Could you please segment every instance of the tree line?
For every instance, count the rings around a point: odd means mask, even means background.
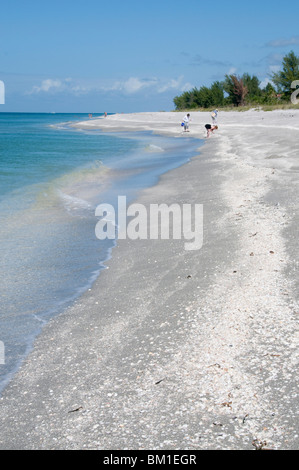
[[[205,108],[231,106],[260,105],[267,104],[274,105],[280,102],[290,101],[290,98],[293,91],[291,87],[292,82],[299,80],[299,57],[292,51],[283,58],[281,70],[269,76],[270,82],[263,88],[261,88],[261,82],[256,76],[245,73],[241,76],[233,75],[225,75],[224,81],[214,81],[210,87],[203,86],[199,89],[195,87],[190,91],[186,91],[173,99],[176,110],[199,108]]]

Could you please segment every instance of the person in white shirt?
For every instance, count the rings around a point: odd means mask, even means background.
[[[184,124],[184,130],[185,132],[189,132],[189,126],[190,118],[190,114],[188,113],[184,118],[183,120]]]

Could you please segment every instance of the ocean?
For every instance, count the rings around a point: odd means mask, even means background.
[[[95,210],[100,203],[116,204],[118,196],[125,195],[128,202],[133,201],[142,189],[154,185],[163,173],[181,165],[197,154],[200,141],[189,137],[178,139],[155,135],[149,132],[129,133],[106,133],[94,130],[88,131],[70,127],[72,123],[90,119],[88,114],[34,114],[0,113],[0,245],[1,249],[0,266],[0,343],[4,357],[0,364],[0,392],[1,394],[32,348],[34,340],[48,321],[55,315],[59,314],[91,286],[105,266],[105,262],[113,253],[114,240],[99,240],[95,234],[96,219]],[[92,117],[104,116],[100,114]]]

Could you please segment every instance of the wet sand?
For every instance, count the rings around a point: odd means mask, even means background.
[[[154,203],[204,204],[204,238],[201,250],[185,251],[183,240],[120,240],[100,276],[91,289],[63,314],[51,320],[35,343],[34,349],[0,400],[0,449],[165,449],[169,450],[234,449],[298,449],[298,411],[297,380],[299,335],[298,276],[298,161],[299,111],[260,111],[221,113],[218,120],[219,129],[200,149],[200,154],[185,165],[163,175],[155,187],[144,190],[137,201],[147,207]],[[142,113],[129,115],[116,115],[100,120],[91,120],[79,126],[107,130],[148,130],[184,138],[179,125],[183,113]],[[190,136],[203,138],[205,124],[210,122],[209,113],[191,113]]]

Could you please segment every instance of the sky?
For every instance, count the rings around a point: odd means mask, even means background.
[[[0,112],[43,112],[98,113],[168,111],[174,110],[173,98],[194,87],[209,86],[216,80],[223,80],[226,74],[244,74],[257,75],[263,86],[269,82],[271,72],[279,70],[284,56],[292,50],[299,56],[299,2],[264,1],[172,0],[130,0],[70,0],[2,0],[0,7],[0,80],[5,85],[5,103],[0,105]]]

